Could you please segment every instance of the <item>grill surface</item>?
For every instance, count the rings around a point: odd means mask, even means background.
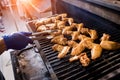
[[[52,66],[53,70],[58,78],[60,80],[70,80],[89,79],[89,80],[96,79],[94,80],[102,78],[107,75],[109,79],[114,76],[111,75],[120,75],[120,70],[118,70],[120,67],[120,50],[112,51],[108,51],[104,50],[102,53],[102,56],[98,59],[94,61],[91,62],[89,66],[85,68],[86,67],[82,67],[80,63],[78,62],[80,61],[78,61],[71,63],[68,61],[69,57],[69,55],[63,59],[58,59],[57,56],[58,53],[53,51],[51,47],[54,44],[50,43],[50,40],[43,40],[39,41],[45,56],[46,56],[47,59],[51,66]],[[114,41],[118,41],[119,40],[120,42],[120,38],[116,37],[118,36],[118,34],[114,34],[117,36],[113,38]],[[88,52],[88,55],[90,55],[90,52]],[[115,72],[114,71],[116,72],[112,74],[113,73],[110,72]],[[111,74],[110,74],[108,73],[112,73]]]

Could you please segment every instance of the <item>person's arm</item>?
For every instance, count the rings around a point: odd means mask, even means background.
[[[0,40],[0,54],[1,54],[6,50],[6,46],[4,41],[2,37]]]
[[[6,35],[1,38],[0,41],[0,54],[2,54],[5,50],[12,49],[19,50],[25,48],[29,43],[32,44],[33,43],[32,39],[29,38],[29,36],[33,33],[29,32],[17,32],[19,33],[14,33],[10,35]]]

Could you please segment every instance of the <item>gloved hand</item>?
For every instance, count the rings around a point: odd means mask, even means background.
[[[31,44],[34,42],[27,36],[29,36],[33,33],[29,32],[17,32],[19,33],[14,33],[11,35],[9,35],[3,36],[4,41],[6,45],[7,49],[14,49],[19,50],[24,48],[30,43]]]

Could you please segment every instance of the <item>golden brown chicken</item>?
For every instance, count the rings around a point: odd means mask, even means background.
[[[71,26],[65,26],[62,32],[62,34],[69,34],[67,35],[72,34],[72,31],[73,27]]]
[[[52,19],[51,18],[47,18],[47,19],[43,21],[45,25],[46,24],[52,23]]]
[[[102,46],[101,48],[100,44],[97,44],[93,43],[93,45],[92,43],[93,47],[91,51],[91,59],[94,60],[100,57],[102,53]]]
[[[87,38],[81,41],[83,42],[82,45],[86,47],[84,48],[91,49],[93,48],[93,40],[91,38]]]
[[[50,29],[48,30],[53,30],[57,29],[57,24],[55,23],[51,23],[44,25]]]
[[[70,35],[72,36],[72,40],[77,40],[79,35],[81,34],[77,31],[75,31]]]
[[[67,38],[66,38],[62,35],[61,35],[54,37],[51,41],[51,42],[63,45],[66,45],[67,43]]]
[[[69,25],[72,25],[73,21],[74,22],[73,18],[68,18],[68,21]]]
[[[52,49],[55,51],[61,52],[64,47],[64,46],[57,44],[56,44],[52,46]]]
[[[62,34],[62,30],[58,30],[56,31],[52,33],[51,32],[51,36],[56,37],[54,36],[58,36]]]
[[[35,27],[36,29],[40,26],[45,24],[44,23],[42,20],[37,20],[35,23]]]
[[[69,41],[67,42],[68,46],[72,47],[76,47],[78,44],[77,42],[70,40],[72,41]]]
[[[110,39],[110,35],[105,33],[104,33],[100,40],[103,41],[109,40]]]
[[[58,29],[62,29],[66,27],[65,26],[66,22],[64,21],[58,21],[57,23],[57,27]]]
[[[67,13],[63,13],[59,15],[63,18],[66,18],[67,17]]]
[[[83,29],[84,24],[82,23],[78,24],[76,26],[78,32],[81,32],[82,27]]]
[[[73,62],[74,61],[79,60],[79,55],[76,55],[72,57],[69,59],[69,62]]]
[[[72,56],[81,54],[82,51],[84,51],[85,47],[84,45],[83,47],[82,40],[77,46],[72,48],[71,54]]]
[[[65,57],[68,52],[69,52],[70,48],[69,46],[64,46],[64,47],[60,53],[59,53],[57,57],[60,59]]]
[[[94,40],[91,38],[84,35],[81,35],[81,33],[78,37],[78,39],[82,41],[83,40],[88,40],[93,42]]]
[[[88,32],[91,38],[94,40],[98,38],[97,31],[95,30],[90,29]]]
[[[89,30],[88,28],[81,28],[80,32],[83,34],[88,35],[89,33],[88,34]]]
[[[113,50],[120,49],[120,43],[112,41],[106,41],[108,40],[104,41],[102,40],[100,44],[100,46],[104,49],[109,50]]]
[[[49,30],[49,28],[44,25],[42,25],[38,27],[36,31],[39,32]]]
[[[90,60],[87,55],[86,53],[82,53],[79,55],[80,63],[83,64],[81,65],[85,67],[88,66],[90,64]]]

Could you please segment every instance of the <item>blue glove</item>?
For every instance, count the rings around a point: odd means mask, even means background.
[[[29,32],[17,32],[19,33],[15,33],[11,35],[3,36],[4,41],[6,45],[7,49],[14,49],[19,50],[24,48],[30,43],[31,44],[34,42],[27,36],[29,36],[33,33]]]

